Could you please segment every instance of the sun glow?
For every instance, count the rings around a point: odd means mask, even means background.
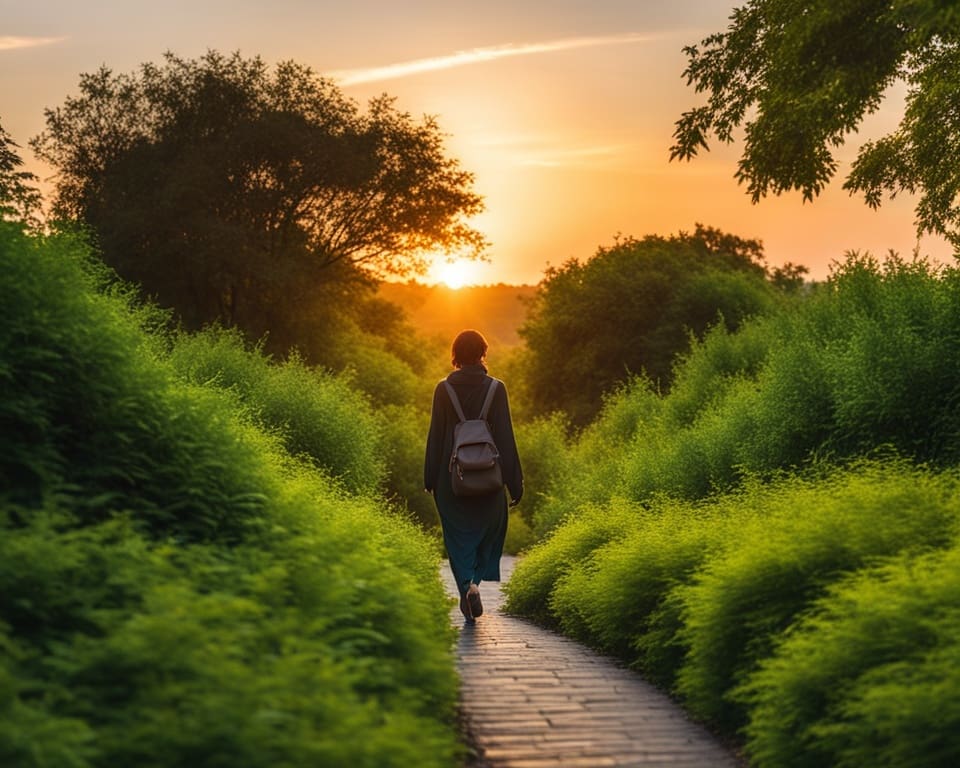
[[[478,264],[474,261],[463,259],[452,261],[436,261],[429,273],[435,281],[444,283],[448,287],[455,290],[474,283],[478,276]]]

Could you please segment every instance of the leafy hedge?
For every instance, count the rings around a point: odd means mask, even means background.
[[[960,640],[960,546],[918,557],[908,554],[854,574],[834,584],[790,635],[784,637],[734,694],[751,712],[746,731],[750,751],[759,766],[946,766],[960,763]]]
[[[960,460],[960,311],[960,270],[893,258],[881,263],[869,257],[851,256],[836,268],[830,280],[777,313],[748,321],[737,334],[717,326],[678,363],[671,392],[662,397],[643,381],[636,381],[606,401],[603,412],[571,448],[571,461],[580,469],[552,487],[551,500],[539,510],[541,536],[572,513],[578,504],[625,498],[640,501],[664,493],[693,500],[734,488],[749,476],[771,477],[784,470],[800,469],[816,458],[835,462],[867,454],[883,445],[913,460],[949,467]]]
[[[882,706],[888,732],[917,728],[928,745],[941,745],[916,764],[949,765],[937,755],[959,753],[960,698],[947,696],[934,707],[909,686],[925,684],[957,649],[951,630],[956,599],[943,588],[920,591],[902,618],[893,608],[876,610],[886,623],[882,632],[830,625],[844,619],[836,601],[855,601],[867,612],[867,596],[887,589],[888,569],[908,573],[913,563],[940,563],[957,544],[960,527],[960,489],[957,477],[890,462],[861,464],[812,479],[785,479],[769,485],[750,484],[736,493],[697,503],[658,498],[646,510],[623,502],[589,509],[562,526],[521,560],[507,586],[508,610],[560,625],[565,632],[623,658],[678,695],[694,714],[733,734],[747,723],[750,753],[776,755],[760,765],[898,765],[889,755],[881,760],[835,762],[845,748],[865,755],[875,697],[894,695],[882,686],[897,685],[910,704],[897,711],[890,699]],[[858,680],[854,700],[832,673],[849,658],[861,660],[847,671]],[[823,636],[831,643],[829,666],[817,670],[819,655],[811,646]],[[846,707],[855,707],[860,722],[850,726]],[[843,732],[835,747],[820,733]],[[797,697],[788,710],[778,709],[784,696]],[[819,702],[833,699],[841,703],[824,709]],[[810,744],[819,745],[810,758],[803,756]],[[875,743],[875,756],[887,754]],[[863,740],[854,749],[846,741]],[[901,744],[891,754],[904,754]]]
[[[295,362],[273,368],[212,335],[196,341],[192,361],[237,356],[235,391],[186,381],[178,370],[188,370],[186,341],[167,359],[168,341],[144,330],[160,322],[155,313],[135,306],[124,289],[111,286],[84,246],[71,237],[29,238],[12,224],[0,226],[0,585],[0,765],[88,768],[119,765],[354,766],[454,765],[459,751],[454,718],[456,691],[451,630],[433,542],[370,495],[354,495],[315,466],[319,463],[360,490],[377,486],[379,467],[363,456],[371,414],[337,382],[310,374]],[[337,457],[325,440],[345,440],[345,455]],[[306,461],[292,456],[285,447],[330,460]],[[345,434],[327,418],[350,422]]]
[[[736,334],[717,327],[678,364],[668,396],[635,379],[606,401],[600,417],[567,445],[568,467],[550,477],[534,520],[542,540],[518,566],[507,589],[509,609],[558,626],[573,636],[622,657],[680,697],[695,715],[745,739],[750,758],[760,765],[953,765],[960,750],[960,702],[951,692],[955,603],[944,572],[958,543],[960,431],[956,406],[960,392],[960,270],[895,258],[882,262],[852,254],[831,277],[776,313],[749,321]],[[869,608],[869,596],[887,595],[903,604],[903,611]],[[924,698],[924,686],[938,694],[936,707]],[[909,600],[903,595],[912,583],[918,590]]]
[[[289,453],[306,458],[356,492],[371,492],[377,490],[384,478],[383,447],[375,415],[364,398],[351,388],[348,380],[307,367],[294,353],[281,364],[275,364],[257,348],[250,348],[239,331],[213,328],[198,333],[178,335],[170,357],[176,370],[193,383],[217,386],[231,390],[258,424],[278,435]]]

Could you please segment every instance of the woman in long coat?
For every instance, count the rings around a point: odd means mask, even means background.
[[[433,494],[439,513],[445,546],[460,595],[460,608],[469,623],[483,612],[478,586],[483,580],[500,581],[500,563],[507,527],[507,497],[503,490],[485,496],[459,497],[453,493],[449,467],[453,446],[453,431],[459,419],[442,380],[435,389],[425,455],[424,488]],[[484,400],[494,379],[488,375],[484,363],[488,345],[483,336],[475,330],[465,330],[457,336],[452,345],[452,363],[455,369],[446,379],[454,388],[466,419],[479,418]],[[502,475],[513,506],[520,502],[523,491],[523,480],[505,387],[499,380],[487,417],[500,457]]]

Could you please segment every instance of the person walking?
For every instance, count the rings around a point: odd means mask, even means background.
[[[452,386],[466,419],[479,419],[489,388],[496,385],[486,418],[497,446],[504,485],[509,495],[511,508],[519,503],[523,493],[523,477],[514,434],[506,389],[503,383],[488,375],[485,363],[488,344],[482,334],[475,330],[463,330],[454,340],[452,346],[452,364],[455,370],[436,386],[433,397],[431,419],[426,445],[424,468],[424,489],[433,495],[439,514],[445,547],[460,596],[460,609],[467,622],[472,622],[484,612],[478,586],[483,580],[500,581],[500,563],[507,527],[508,511],[507,496],[504,489],[481,496],[456,496],[453,491],[450,469],[455,427],[460,420],[447,389],[447,383]]]

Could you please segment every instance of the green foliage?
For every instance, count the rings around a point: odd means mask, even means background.
[[[403,504],[406,508],[424,528],[436,528],[440,523],[433,495],[425,491],[423,482],[424,448],[429,427],[430,414],[421,407],[392,405],[379,408],[377,415],[383,437],[387,469],[386,490],[388,497]]]
[[[113,509],[134,511],[139,524],[159,535],[176,535],[190,540],[235,539],[257,518],[264,499],[257,489],[262,470],[255,439],[244,439],[246,428],[235,421],[232,405],[200,389],[173,386],[173,371],[157,362],[161,344],[145,335],[127,312],[125,302],[91,292],[94,279],[76,253],[81,246],[68,236],[36,241],[16,234],[6,225],[0,244],[5,279],[0,287],[3,319],[0,335],[2,362],[0,420],[4,425],[4,438],[0,443],[0,476],[7,499],[35,505],[51,493],[68,496],[85,520],[101,519]],[[223,433],[223,444],[213,445],[198,436],[205,431]]]
[[[627,239],[600,251],[585,263],[570,259],[563,267],[548,270],[520,333],[526,343],[526,385],[532,412],[546,414],[559,409],[567,413],[574,426],[585,426],[598,412],[603,396],[634,375],[645,375],[665,389],[670,385],[675,357],[688,349],[692,336],[701,337],[710,326],[721,322],[733,330],[747,317],[768,311],[775,305],[776,290],[764,280],[761,246],[755,241],[745,241],[699,225],[695,234],[666,238],[649,236],[641,240]]]
[[[504,552],[508,554],[521,554],[534,544],[536,540],[535,534],[523,516],[511,510],[508,519],[508,525],[504,545]]]
[[[724,548],[740,527],[750,522],[758,513],[755,505],[743,504],[741,496],[729,496],[704,506],[662,499],[650,509],[632,507],[632,516],[619,513],[624,503],[615,501],[609,507],[626,524],[620,536],[598,548],[574,565],[556,581],[549,599],[550,609],[564,631],[607,652],[628,659],[649,678],[664,686],[671,686],[684,657],[684,649],[676,638],[681,626],[681,603],[672,592],[676,585],[687,582],[706,560]]]
[[[798,767],[803,766],[950,766],[960,761],[960,678],[960,549],[922,555],[906,554],[878,566],[860,571],[832,586],[807,617],[788,635],[737,691],[737,696],[751,711],[746,731],[751,759],[758,766]]]
[[[380,405],[400,406],[414,402],[429,403],[434,382],[420,373],[427,364],[415,369],[396,354],[396,347],[389,338],[351,328],[347,328],[327,340],[325,348],[313,357],[324,360],[325,364],[348,375],[353,387],[367,394],[373,403]]]
[[[308,367],[294,354],[281,364],[275,364],[258,349],[250,349],[239,332],[212,328],[203,332],[178,336],[169,357],[177,371],[191,383],[225,388],[234,393],[258,425],[278,435],[286,449],[293,455],[305,457],[356,492],[372,492],[378,488],[384,475],[382,441],[374,413],[346,379],[330,375]]]
[[[753,523],[738,526],[734,542],[706,562],[690,584],[678,589],[683,606],[683,627],[679,636],[687,652],[676,686],[694,712],[730,728],[742,724],[743,710],[731,704],[726,694],[771,650],[772,643],[828,585],[844,574],[862,568],[878,557],[948,545],[959,531],[960,502],[955,481],[894,464],[890,466],[857,466],[835,478],[822,479],[813,486],[798,482],[786,482],[742,499],[741,503],[762,510]]]
[[[541,526],[542,510],[551,501],[553,483],[564,475],[571,465],[566,424],[560,415],[516,424],[515,434],[524,474],[524,484],[527,490],[520,505],[511,512],[513,518],[521,516],[527,527],[533,529],[541,537],[546,531]]]
[[[506,609],[510,612],[526,615],[540,621],[549,621],[551,617],[548,602],[554,584],[560,576],[603,544],[624,534],[632,513],[630,509],[613,509],[585,508],[578,517],[554,531],[547,540],[538,544],[526,553],[523,559],[519,561],[510,580],[504,587],[507,596]]]
[[[356,439],[373,424],[367,406],[339,379],[318,375],[295,360],[274,367],[231,334],[210,332],[194,342],[181,337],[172,354],[182,368],[199,378],[205,364],[218,386],[188,382],[167,357],[169,341],[144,332],[155,312],[130,313],[129,294],[101,290],[105,276],[71,237],[29,238],[14,224],[0,226],[0,425],[0,763],[33,768],[97,768],[116,765],[195,766],[449,766],[456,763],[456,684],[448,603],[438,576],[436,543],[371,497],[352,495],[302,458],[323,442],[320,416],[355,421],[343,440]],[[358,488],[375,487],[376,475],[356,478]],[[283,438],[264,432],[256,423],[276,425]],[[284,440],[302,452],[299,459],[284,448]]]
[[[917,765],[948,765],[959,748],[954,727],[960,712],[950,688],[956,675],[950,666],[956,659],[956,543],[960,528],[960,498],[956,477],[888,459],[765,484],[752,481],[735,492],[694,504],[660,496],[643,507],[620,500],[582,510],[529,552],[517,567],[507,587],[509,609],[562,628],[567,633],[622,658],[679,695],[692,712],[732,733],[746,721],[751,755],[763,766],[868,765],[914,764],[906,757],[915,749]],[[944,710],[929,694],[930,686],[943,693]]]
[[[277,501],[277,521],[300,527],[231,548],[155,547],[119,520],[77,530],[56,530],[56,516],[35,516],[27,526],[4,530],[0,582],[5,594],[19,596],[3,613],[11,635],[30,649],[15,664],[16,710],[23,717],[23,706],[46,729],[69,726],[54,746],[29,742],[29,734],[0,732],[0,755],[17,755],[17,765],[40,765],[45,751],[63,751],[63,765],[222,765],[224,759],[241,766],[300,765],[407,765],[423,759],[436,766],[451,764],[450,717],[455,694],[450,658],[436,646],[448,630],[445,600],[433,572],[432,549],[411,539],[409,528],[391,522],[370,505],[328,501],[318,510],[315,493],[324,487],[305,476],[297,492]],[[410,622],[396,622],[394,611],[401,612]],[[389,555],[395,568],[382,567]],[[299,517],[309,508],[312,521]]]
[[[956,203],[960,186],[960,168],[952,159],[960,142],[960,124],[955,120],[960,78],[960,15],[954,4],[935,0],[851,0],[839,3],[827,0],[805,3],[801,11],[790,0],[749,0],[732,14],[728,30],[708,36],[698,45],[686,47],[688,84],[707,94],[706,103],[685,112],[677,122],[671,157],[690,160],[707,147],[711,134],[724,143],[731,143],[739,126],[744,128],[744,148],[736,175],[754,200],[795,189],[808,201],[820,193],[839,169],[834,153],[867,115],[879,110],[886,88],[899,77],[908,80],[907,108],[896,132],[862,146],[844,187],[863,194],[868,205],[878,207],[885,192],[892,198],[902,192],[917,193],[917,230],[943,234],[956,246],[960,245],[960,208]]]
[[[662,492],[693,499],[735,487],[745,476],[771,476],[783,470],[803,467],[818,457],[837,460],[869,454],[881,446],[920,461],[949,465],[960,456],[960,425],[955,406],[960,375],[958,296],[960,271],[935,267],[921,260],[909,262],[893,257],[883,262],[853,254],[836,268],[829,281],[774,313],[749,321],[736,334],[716,326],[678,362],[671,392],[662,397],[641,381],[609,397],[598,419],[572,444],[571,457],[582,471],[550,488],[561,504],[543,512],[547,531],[577,497],[599,502],[619,496],[641,501]]]
[[[79,221],[94,232],[105,259],[125,279],[140,285],[163,306],[174,308],[190,330],[217,321],[259,339],[269,332],[273,350],[281,352],[323,334],[332,317],[348,305],[370,275],[403,275],[422,270],[425,253],[439,248],[475,256],[486,246],[483,237],[466,220],[483,208],[481,198],[471,191],[473,177],[445,155],[443,134],[432,117],[416,122],[385,95],[371,101],[365,114],[329,80],[294,62],[282,62],[271,69],[260,59],[210,52],[192,61],[167,53],[161,64],[145,63],[134,73],[116,74],[106,67],[80,76],[79,93],[46,112],[46,130],[30,142],[37,156],[58,169],[54,211],[58,216]]]
[[[544,491],[538,494],[533,515],[534,528],[539,539],[544,537],[582,506],[607,501],[621,482],[624,463],[628,457],[623,447],[633,441],[639,428],[655,419],[663,403],[644,380],[635,379],[622,386],[618,393],[607,399],[599,417],[576,438],[569,441],[565,455],[565,466],[549,469]],[[560,424],[559,417],[554,417],[546,424]]]

